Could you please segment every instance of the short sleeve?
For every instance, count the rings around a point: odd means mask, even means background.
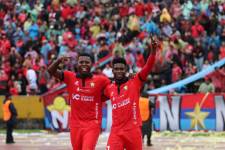
[[[108,77],[101,75],[100,77],[100,81],[99,81],[101,85],[103,92],[103,96],[102,97],[103,101],[105,101],[109,99],[109,94],[106,95],[105,91],[107,87],[111,82],[109,78],[108,80]]]
[[[102,77],[102,83],[100,84],[103,84],[103,88],[107,88],[105,87],[111,83],[110,79],[107,78],[109,77],[103,76]]]
[[[104,96],[108,97],[110,100],[110,89],[109,91],[110,84],[108,84],[104,89]]]

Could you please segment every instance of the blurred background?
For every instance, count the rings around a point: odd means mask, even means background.
[[[104,74],[110,78],[113,77],[112,70],[110,62],[113,57],[124,57],[129,65],[129,73],[137,73],[144,65],[149,54],[150,36],[159,40],[160,47],[156,55],[156,62],[143,88],[143,93],[151,93],[152,90],[174,84],[178,85],[173,88],[168,88],[153,94],[192,94],[201,93],[201,100],[207,92],[213,94],[215,93],[224,95],[225,89],[225,6],[224,0],[0,0],[0,89],[1,101],[6,93],[10,93],[13,97],[13,101],[18,111],[20,121],[16,127],[21,128],[55,129],[59,130],[63,124],[54,124],[52,110],[57,110],[58,112],[69,111],[68,104],[67,95],[65,91],[65,87],[62,82],[49,75],[47,71],[48,65],[58,57],[68,53],[72,58],[69,64],[61,64],[60,69],[64,69],[75,71],[76,59],[79,52],[86,52],[92,54],[95,59],[95,64],[92,71],[97,74]],[[103,128],[105,129],[107,125],[107,104],[105,104],[103,120]],[[193,76],[192,80],[185,82],[178,82],[188,78]],[[66,120],[59,120],[56,115],[55,119],[62,123]],[[2,111],[0,111],[0,116],[2,120]]]

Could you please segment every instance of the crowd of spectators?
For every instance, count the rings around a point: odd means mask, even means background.
[[[142,68],[148,55],[149,43],[149,36],[159,39],[160,44],[155,65],[144,89],[149,90],[169,84],[178,81],[206,68],[209,65],[219,60],[225,58],[225,4],[223,0],[0,0],[0,94],[4,94],[7,91],[14,95],[42,94],[62,84],[62,83],[49,75],[46,69],[49,64],[55,59],[61,55],[67,54],[72,57],[71,62],[60,67],[75,71],[76,59],[79,52],[85,52],[93,54],[96,62],[109,55],[116,57],[125,57],[130,68],[130,72],[137,72]],[[225,67],[221,67],[207,77],[204,82],[211,82],[214,87],[214,91],[210,88],[211,92],[225,92]],[[195,82],[178,89],[174,89],[170,92],[186,93],[208,91],[202,86],[200,90],[200,85]],[[113,77],[110,63],[96,69],[111,78]]]

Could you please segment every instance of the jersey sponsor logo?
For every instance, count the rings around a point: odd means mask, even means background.
[[[137,120],[137,114],[136,110],[137,106],[135,102],[133,104],[133,119],[136,120]]]
[[[72,99],[75,100],[79,100],[80,99],[80,95],[78,94],[73,94]]]
[[[110,97],[113,97],[111,98],[113,102],[115,99],[115,97],[119,98],[117,97],[122,98],[126,97],[125,96],[124,94],[116,96],[114,92],[111,92],[110,95]]]
[[[114,101],[115,100],[114,93],[115,92],[111,92],[110,95],[111,98],[112,96],[111,100]]]
[[[88,89],[84,89],[77,87],[77,91],[80,92],[90,92],[90,90]]]
[[[79,85],[79,81],[75,81],[74,84],[75,85]]]
[[[94,96],[82,96],[78,94],[73,94],[72,96],[72,100],[75,100],[80,101],[78,100],[82,101],[85,101],[90,102],[94,101]]]
[[[93,83],[92,81],[90,84],[90,88],[91,86],[93,88],[95,85],[94,81]]]
[[[124,90],[128,90],[128,86],[126,86],[128,85],[124,86]]]
[[[90,87],[93,88],[95,87],[95,83],[94,82],[90,82]],[[79,86],[79,81],[76,81],[74,82],[74,85]],[[78,87],[78,88],[80,88]],[[79,90],[80,90],[80,89]]]
[[[122,98],[126,96],[125,95],[123,94],[118,97]]]
[[[130,98],[126,99],[120,102],[116,103],[112,105],[113,109],[115,109],[126,106],[127,105],[130,103],[130,99],[128,99]]]
[[[95,111],[96,116],[95,116],[97,120],[98,118],[99,106],[98,102],[97,104],[96,102]]]

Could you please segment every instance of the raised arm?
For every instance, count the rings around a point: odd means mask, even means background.
[[[151,38],[151,45],[149,47],[150,53],[149,55],[146,63],[142,69],[139,73],[139,78],[143,81],[145,81],[153,66],[155,61],[156,49],[157,51],[158,46],[157,42]]]
[[[59,57],[55,62],[54,60],[52,64],[50,64],[50,67],[49,65],[48,70],[49,74],[61,80],[63,80],[63,72],[59,70],[58,69],[59,64],[63,62],[69,58],[70,57],[65,56],[61,56],[63,57]]]

